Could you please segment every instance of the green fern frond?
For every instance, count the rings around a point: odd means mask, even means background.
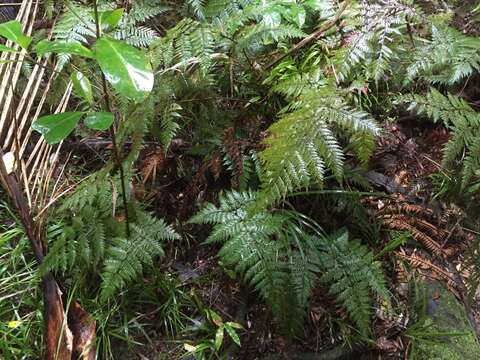
[[[336,50],[332,61],[336,71],[335,75],[338,81],[345,81],[354,71],[357,78],[359,73],[363,73],[366,79],[374,79],[378,84],[393,62],[398,59],[398,54],[403,51],[403,32],[406,28],[408,21],[412,21],[419,17],[419,10],[403,1],[395,0],[384,0],[370,3],[360,3],[357,9],[350,12],[346,22],[349,33],[346,39],[347,45]]]
[[[207,1],[205,0],[186,0],[186,5],[187,3],[188,8],[195,16],[198,20],[204,20],[205,18],[205,8]]]
[[[178,23],[174,28],[168,30],[166,35],[151,44],[150,49],[150,56],[155,67],[161,66],[165,67],[174,66],[185,68],[193,64],[200,64],[201,69],[206,72],[212,63],[212,57],[214,50],[214,38],[210,28],[190,19],[184,19]]]
[[[106,251],[107,257],[104,263],[104,268],[102,272],[102,284],[101,299],[105,300],[114,294],[114,292],[138,277],[142,272],[144,265],[151,265],[152,261],[155,256],[162,256],[164,253],[162,246],[162,241],[178,239],[179,235],[169,226],[162,220],[156,219],[145,213],[139,212],[137,215],[137,220],[131,227],[131,237],[128,239],[121,237],[116,237]]]
[[[304,310],[298,304],[294,306],[292,302],[303,297],[295,295],[291,280],[290,271],[291,265],[285,261],[286,252],[285,243],[274,239],[273,234],[280,234],[287,218],[280,214],[272,214],[266,211],[260,211],[250,216],[248,206],[256,201],[256,192],[238,192],[232,191],[224,194],[220,199],[220,207],[209,203],[190,220],[194,223],[214,224],[213,230],[207,239],[207,243],[214,242],[223,242],[219,255],[225,264],[231,266],[249,282],[252,287],[257,290],[271,307],[275,315],[279,317],[287,330],[292,331],[303,316],[298,314]]]
[[[356,325],[361,334],[367,336],[370,332],[370,320],[372,313],[372,299],[369,293],[373,293],[388,301],[390,297],[386,285],[382,271],[378,262],[373,261],[373,255],[368,249],[357,241],[348,241],[348,233],[345,232],[329,238],[325,238],[321,245],[320,259],[322,274],[319,280],[330,285],[329,292],[338,299],[341,304],[345,307],[349,315]]]
[[[452,85],[480,70],[480,40],[464,34],[453,28],[444,25],[440,26],[433,25],[432,28],[432,39],[417,50],[414,62],[409,66],[405,80],[407,84],[419,77],[431,83],[435,83],[448,85]]]
[[[165,152],[167,151],[170,145],[172,140],[175,136],[180,128],[180,125],[174,120],[181,118],[181,114],[178,112],[182,110],[181,106],[174,102],[164,108],[163,113],[160,120],[161,121],[160,128],[161,132],[160,137],[160,142]]]
[[[345,105],[340,97],[334,95],[336,91],[328,86],[319,91],[311,91],[303,95],[290,112],[285,114],[269,128],[271,135],[265,141],[268,146],[260,155],[264,169],[262,181],[266,199],[273,201],[282,198],[292,191],[307,186],[314,180],[322,184],[326,170],[330,170],[340,180],[343,172],[344,153],[332,129],[342,129],[353,136],[353,147],[362,162],[366,162],[373,151],[374,138],[379,132],[379,128],[367,113],[351,109]]]
[[[429,92],[425,96],[414,94],[401,95],[397,99],[398,102],[409,103],[408,110],[415,110],[418,114],[423,114],[431,118],[435,121],[441,120],[452,132],[452,136],[443,149],[443,165],[446,167],[451,167],[466,154],[463,160],[463,165],[461,174],[462,180],[462,187],[465,188],[474,175],[478,177],[480,168],[478,159],[479,153],[479,146],[478,139],[480,135],[480,116],[463,98],[450,94],[444,95],[434,88],[430,88]]]
[[[170,10],[170,8],[162,3],[162,1],[158,0],[137,0],[133,2],[131,10],[128,14],[127,21],[133,24],[137,24],[142,23],[154,17],[164,13]]]
[[[304,32],[295,27],[289,25],[275,26],[260,23],[243,27],[237,36],[238,40],[235,49],[241,53],[243,51],[247,51],[250,53],[255,53],[267,44],[271,44],[273,42],[279,42],[279,41],[297,38],[301,38],[307,36]]]
[[[148,47],[152,42],[158,38],[158,35],[156,31],[147,27],[143,26],[136,25],[134,26],[124,27],[117,31],[112,34],[112,38],[113,37],[120,40],[125,40],[129,44],[138,47]]]

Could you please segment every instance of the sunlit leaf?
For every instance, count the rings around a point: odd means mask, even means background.
[[[93,102],[93,94],[91,84],[87,77],[79,71],[76,71],[71,74],[71,78],[74,88],[75,92],[78,96],[82,98],[90,104],[94,103]]]
[[[42,40],[37,44],[35,48],[37,55],[41,56],[47,53],[64,53],[81,56],[89,58],[93,58],[93,53],[87,48],[77,41],[68,41],[55,40],[51,41],[47,40]]]
[[[222,325],[217,329],[215,339],[215,349],[218,351],[220,348],[223,342],[224,334],[224,326]]]
[[[6,22],[0,24],[0,36],[1,36],[19,45],[24,49],[28,48],[31,41],[30,37],[24,35],[22,30],[22,26],[20,22],[16,20]]]
[[[102,36],[95,44],[95,55],[101,69],[109,82],[118,93],[138,103],[146,99],[153,87],[154,79],[152,68],[150,63],[144,53],[138,49],[121,41]]]
[[[88,127],[92,129],[99,130],[105,130],[109,128],[113,122],[114,120],[114,116],[112,113],[108,112],[95,112],[91,113],[88,113],[84,120],[84,124]]]
[[[81,118],[84,114],[84,112],[66,112],[64,113],[54,114],[41,117],[36,121],[32,124],[32,128],[43,135],[47,143],[54,144],[59,142],[67,137],[73,130]]]
[[[195,352],[197,350],[196,346],[191,345],[187,343],[184,343],[184,349],[189,352]]]
[[[99,22],[101,26],[106,26],[111,28],[115,28],[117,26],[121,19],[123,15],[125,9],[124,8],[120,8],[118,9],[99,12]]]
[[[228,323],[228,321],[225,325],[225,329],[230,338],[239,346],[241,346],[240,338],[233,327],[229,325],[234,324],[238,325],[240,324],[232,323]]]

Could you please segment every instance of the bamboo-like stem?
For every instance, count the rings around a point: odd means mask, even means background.
[[[115,129],[115,120],[111,125],[109,130],[112,142],[112,152],[114,159],[115,163],[119,170],[122,193],[122,199],[125,213],[126,231],[126,235],[128,239],[130,236],[130,220],[128,208],[128,204],[126,191],[125,176],[123,165],[121,161],[117,144]],[[104,95],[104,99],[105,107],[108,112],[113,113],[112,110],[109,95],[108,88],[105,76],[102,71],[102,83]],[[96,27],[96,36],[98,40],[101,35],[101,30],[100,28],[98,11],[97,0],[93,0],[95,21]]]

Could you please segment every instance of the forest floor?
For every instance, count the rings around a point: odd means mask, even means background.
[[[461,267],[464,251],[474,240],[475,234],[459,225],[465,216],[457,206],[435,199],[438,188],[433,175],[441,169],[442,148],[450,137],[443,127],[421,122],[407,115],[405,120],[386,124],[383,135],[379,140],[370,171],[365,174],[372,187],[379,195],[363,196],[362,202],[367,213],[373,219],[380,220],[387,229],[411,232],[414,240],[403,244],[394,253],[395,257],[404,261],[393,261],[389,273],[391,286],[397,293],[398,299],[407,302],[405,291],[407,280],[406,263],[425,279],[440,281],[462,302],[466,300],[466,290],[460,277],[470,276]],[[404,325],[401,319],[393,319],[377,311],[375,320],[376,350],[367,350],[361,346],[345,350],[331,345],[338,342],[338,333],[332,331],[336,326],[329,310],[336,306],[334,299],[328,295],[327,289],[317,288],[312,296],[303,333],[290,343],[284,340],[267,306],[261,302],[235,279],[235,274],[222,267],[216,256],[218,249],[211,247],[194,246],[182,248],[173,243],[167,251],[169,262],[159,262],[159,271],[172,274],[178,281],[176,285],[184,293],[198,298],[204,306],[214,310],[226,321],[237,321],[248,325],[241,335],[241,349],[231,346],[227,352],[234,359],[259,359],[276,354],[285,358],[308,358],[307,353],[319,353],[332,358],[359,358],[360,354],[367,357],[382,354],[388,357],[401,358],[405,355],[407,341],[402,336]],[[149,203],[159,216],[174,219],[179,217],[178,208],[184,221],[195,212],[195,204],[201,201],[213,201],[224,184],[222,173],[215,173],[215,159],[204,162],[183,152],[185,140],[176,139],[171,151],[165,156],[162,151],[146,146],[138,163],[138,170],[143,176],[143,181],[134,184],[136,195]],[[165,334],[162,318],[157,317],[153,307],[151,314],[146,308],[142,311],[149,323],[154,324],[150,331],[151,346],[140,346],[135,350],[149,359],[152,353],[175,357],[183,352],[181,339],[171,340]],[[197,244],[209,234],[206,228],[183,223],[182,229]],[[188,183],[179,175],[185,166],[199,170]],[[196,311],[193,306],[187,305],[179,311],[194,324]],[[475,326],[480,328],[479,306],[473,306],[470,318],[476,320]],[[345,218],[334,226],[350,225],[351,219]],[[76,161],[85,161],[83,167],[87,166],[86,157],[79,156]],[[386,235],[377,248],[383,248],[387,241]],[[315,202],[307,205],[310,211],[315,211]],[[345,318],[346,314],[339,308],[337,315]],[[408,306],[397,304],[408,312]],[[408,319],[409,313],[404,313],[404,319]],[[95,151],[104,151],[100,146]],[[437,301],[435,293],[432,300]]]

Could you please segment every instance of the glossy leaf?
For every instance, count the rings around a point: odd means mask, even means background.
[[[223,342],[224,336],[224,327],[223,325],[219,327],[216,332],[215,341],[214,345],[216,350],[218,351],[220,349]]]
[[[99,13],[99,21],[102,27],[107,27],[114,28],[117,26],[121,19],[123,15],[125,9],[123,8],[118,8],[120,9],[111,10],[100,12]]]
[[[106,37],[102,37],[96,42],[94,50],[96,58],[106,78],[117,92],[126,97],[138,103],[146,99],[153,87],[154,79],[153,73],[151,65],[146,56],[143,52],[124,42]]]
[[[114,120],[114,116],[112,113],[108,112],[95,112],[91,113],[88,113],[84,120],[84,124],[88,127],[92,129],[99,130],[105,130],[109,128],[113,122]]]
[[[28,48],[28,47],[31,42],[31,38],[23,34],[21,22],[14,20],[12,21],[6,22],[0,24],[0,36],[1,36],[19,45],[24,49]]]
[[[81,56],[89,58],[93,58],[93,53],[87,48],[83,46],[80,42],[76,41],[68,41],[70,42],[56,40],[52,41],[46,40],[42,40],[37,44],[35,48],[37,55],[41,56],[47,53],[64,53]]]
[[[225,325],[225,329],[230,338],[239,346],[241,346],[240,338],[236,332],[233,325],[232,327],[231,324],[239,325],[239,324],[227,322]]]
[[[84,112],[66,112],[64,113],[49,115],[41,117],[36,121],[32,124],[32,128],[43,135],[47,143],[54,144],[59,142],[67,137],[73,130],[81,118],[84,114]]]
[[[74,88],[75,92],[78,96],[82,98],[90,104],[94,103],[93,102],[93,94],[91,84],[87,77],[79,71],[75,71],[75,72],[71,74],[71,78]]]

